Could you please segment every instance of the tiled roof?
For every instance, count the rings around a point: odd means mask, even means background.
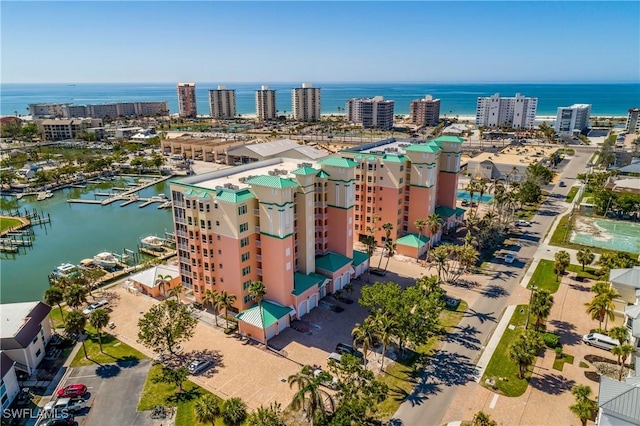
[[[294,289],[291,293],[297,296],[301,294],[310,288],[314,286],[318,286],[328,278],[321,275],[315,273],[311,273],[307,275],[300,273],[294,273]]]
[[[353,266],[357,266],[368,260],[369,257],[367,253],[355,250],[353,252]]]
[[[255,197],[248,188],[237,191],[226,189],[219,189],[216,193],[216,200],[224,202],[235,203],[239,203],[256,198]]]
[[[264,175],[260,176],[257,176],[250,179],[246,180],[246,183],[252,185],[263,186],[273,188],[278,188],[297,187],[298,185],[297,183],[289,179],[284,178],[277,176],[271,176]]]
[[[326,271],[333,272],[337,271],[346,265],[352,262],[352,260],[344,256],[334,253],[328,253],[328,254],[321,256],[316,257],[315,264],[316,262],[316,269],[321,269]]]
[[[262,320],[258,304],[251,307],[236,315],[237,319],[262,329],[263,328],[267,328],[291,312],[291,308],[287,307],[265,300],[263,300],[261,304],[262,312],[262,316],[264,319],[264,327],[262,325]]]
[[[437,143],[463,143],[465,140],[462,138],[457,136],[449,135],[444,135],[439,137],[434,140]]]
[[[338,157],[329,157],[319,161],[320,164],[329,166],[342,167],[356,167],[357,163],[350,159]]]
[[[430,144],[414,144],[405,148],[405,151],[410,152],[419,152],[434,153],[438,153],[442,150],[441,149],[437,147]]]
[[[435,213],[439,216],[443,218],[448,218],[453,216],[456,215],[456,210],[446,206],[439,206],[435,208]]]
[[[310,175],[314,174],[318,172],[318,170],[311,167],[305,166],[290,172],[293,174],[304,175]]]
[[[417,234],[412,233],[404,236],[396,240],[396,244],[401,245],[412,247],[416,247],[417,248],[425,245],[430,241],[429,237],[423,235],[419,237]]]

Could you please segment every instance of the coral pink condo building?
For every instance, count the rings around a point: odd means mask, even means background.
[[[236,296],[235,306],[240,331],[262,341],[263,329],[268,339],[288,327],[291,319],[300,318],[318,305],[319,299],[342,288],[369,267],[367,254],[353,249],[355,243],[366,235],[368,226],[375,229],[376,241],[381,242],[385,236],[383,223],[393,223],[392,237],[399,253],[414,257],[425,252],[441,235],[418,234],[414,222],[435,213],[443,218],[446,229],[462,218],[464,211],[455,207],[462,139],[448,136],[420,144],[392,139],[359,146],[318,161],[303,162],[299,159],[279,158],[259,161],[171,182],[174,221],[182,284],[189,299],[201,301],[206,290],[225,291]],[[267,291],[261,312],[249,296],[249,284],[258,279],[265,284]]]

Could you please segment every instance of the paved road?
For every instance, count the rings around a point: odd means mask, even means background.
[[[566,194],[575,181],[577,174],[585,172],[585,168],[592,155],[592,150],[577,150],[567,165],[561,164],[557,171],[567,187],[558,186],[545,188],[558,195],[549,197],[541,206],[538,212],[531,221],[531,227],[526,228],[527,234],[518,236],[520,247],[511,248],[516,252],[517,260],[512,264],[507,264],[498,259],[494,260],[494,277],[479,299],[472,305],[454,332],[447,336],[442,348],[434,357],[431,363],[424,371],[420,382],[402,404],[389,424],[413,426],[440,425],[444,416],[460,387],[471,381],[475,381],[477,376],[476,363],[486,342],[495,328],[507,304],[508,297],[518,285],[532,259],[556,216],[566,210],[568,206],[564,201]]]

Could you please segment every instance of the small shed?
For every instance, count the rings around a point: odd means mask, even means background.
[[[170,289],[180,285],[180,274],[177,266],[169,265],[159,265],[140,272],[129,277],[130,286],[142,293],[154,297],[165,297],[167,293]]]

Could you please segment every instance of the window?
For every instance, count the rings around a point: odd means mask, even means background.
[[[402,164],[400,167],[400,171],[403,171],[404,170],[404,166]]]
[[[240,232],[244,232],[248,231],[248,223],[242,223],[241,225],[240,223],[239,230]]]
[[[218,253],[220,256],[222,253],[222,252],[219,248]]]
[[[204,220],[200,220],[200,225],[201,229],[205,229],[205,222]]]
[[[212,229],[211,226],[211,221],[209,220],[207,220],[207,229],[211,230]]]
[[[220,223],[217,219],[215,223],[216,223],[216,226],[220,226]]]
[[[248,210],[247,205],[242,205],[238,207],[238,215],[242,215],[247,213]]]
[[[188,221],[188,224],[191,225],[193,224],[192,217],[187,217]]]
[[[203,203],[199,203],[199,211],[202,212],[204,211],[204,207]]]
[[[218,209],[219,207],[217,203],[215,203],[214,206],[215,209]]]
[[[38,340],[38,335],[36,335],[33,340],[32,343],[33,344],[35,344]]]
[[[36,357],[36,358],[40,356],[41,352],[41,349],[38,349],[35,355]]]
[[[245,237],[240,240],[240,246],[243,247],[248,246],[249,244],[249,237]]]
[[[243,298],[244,304],[247,304],[251,299],[252,298],[248,295],[245,295]]]
[[[246,275],[250,274],[251,268],[252,267],[248,266],[242,269],[242,276],[246,276]]]
[[[243,283],[243,290],[247,290],[249,287],[251,283],[251,280],[248,280]]]
[[[190,208],[191,203],[190,200],[186,200],[186,208]]]
[[[244,262],[250,259],[250,253],[248,252],[241,254],[241,261]]]

